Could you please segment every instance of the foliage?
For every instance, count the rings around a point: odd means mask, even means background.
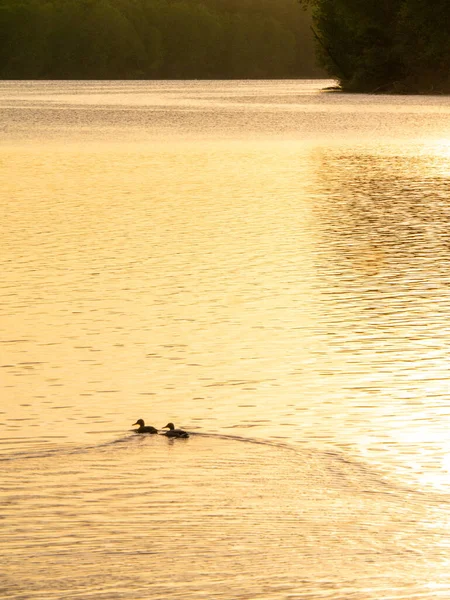
[[[319,60],[330,75],[338,80],[342,89],[348,91],[387,91],[419,93],[436,91],[450,92],[450,36],[448,25],[450,14],[450,3],[446,0],[352,0],[300,0],[301,4],[311,7],[316,35],[316,43]]]
[[[304,77],[321,75],[315,63],[309,17],[294,0],[0,0],[0,78],[20,79],[24,78],[75,79],[158,78],[207,78]]]
[[[404,84],[405,88],[417,92],[441,92],[450,93],[450,31],[448,27],[450,16],[450,3],[446,0],[434,0],[430,3],[426,0],[409,0],[402,3],[400,14],[399,24],[402,35],[402,46],[404,58],[405,71]]]

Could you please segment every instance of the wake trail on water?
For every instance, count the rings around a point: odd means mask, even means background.
[[[287,460],[282,454],[289,453],[291,461],[305,470],[304,476],[312,479],[323,477],[327,482],[340,488],[366,495],[381,495],[400,498],[404,501],[435,504],[450,504],[450,494],[441,491],[425,490],[408,485],[400,481],[395,481],[380,473],[372,466],[353,456],[346,455],[340,450],[327,450],[304,446],[300,447],[290,443],[260,438],[218,433],[190,432],[190,439],[173,440],[162,435],[139,435],[132,433],[123,437],[96,444],[16,452],[0,457],[0,462],[7,463],[13,462],[85,455],[98,452],[105,453],[121,450],[131,452],[136,443],[141,448],[147,444],[151,447],[161,437],[168,443],[183,446],[192,442],[200,441],[233,443],[271,448],[277,453],[271,457],[278,466]]]

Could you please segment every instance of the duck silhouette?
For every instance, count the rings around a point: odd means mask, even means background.
[[[187,438],[189,437],[189,433],[181,429],[179,429],[175,428],[174,424],[170,422],[165,426],[164,425],[163,429],[167,429],[169,430],[163,433],[166,437],[175,438]]]
[[[151,426],[146,426],[144,420],[140,419],[135,423],[132,425],[139,425],[139,429],[133,431],[140,434],[145,433],[152,434],[156,434],[159,432],[158,431],[155,427]]]

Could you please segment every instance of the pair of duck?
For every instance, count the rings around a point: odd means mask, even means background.
[[[169,430],[161,434],[171,438],[189,438],[189,433],[181,429],[176,429],[173,423],[170,422],[161,429],[167,429]],[[139,429],[133,431],[141,434],[145,433],[154,434],[158,434],[158,430],[154,427],[150,426],[146,426],[143,419],[140,419],[132,425],[139,425]]]

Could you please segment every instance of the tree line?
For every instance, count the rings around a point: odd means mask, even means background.
[[[342,89],[346,91],[372,92],[427,93],[450,93],[450,0],[299,0],[302,5],[312,8],[317,51],[320,63],[330,75],[338,80]]]
[[[296,0],[0,0],[0,79],[81,79],[266,78],[311,77],[320,74],[315,63],[313,38],[310,28],[310,18]]]

